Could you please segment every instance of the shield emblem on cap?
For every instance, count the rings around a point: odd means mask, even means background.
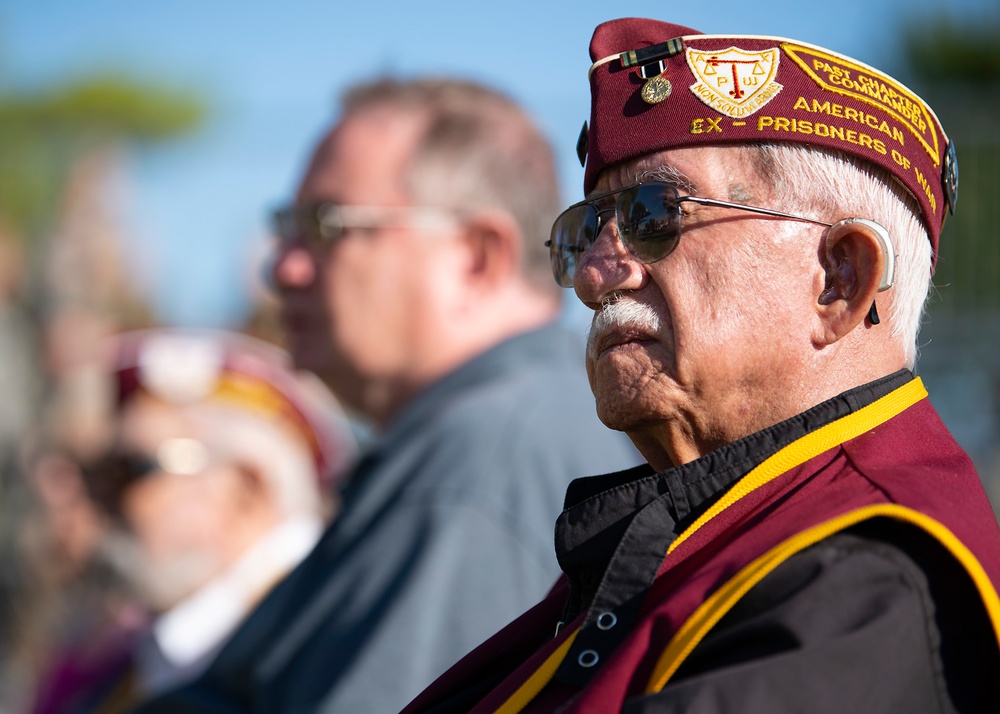
[[[733,118],[747,117],[760,109],[782,90],[782,85],[776,82],[780,53],[778,48],[759,51],[750,51],[734,47],[719,51],[706,51],[690,48],[686,49],[687,62],[697,81],[690,88],[697,98],[718,112]]]

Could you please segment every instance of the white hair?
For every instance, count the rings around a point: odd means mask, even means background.
[[[832,222],[851,217],[865,218],[877,222],[888,230],[897,258],[894,284],[889,293],[890,301],[888,315],[883,316],[883,324],[903,349],[908,367],[913,368],[917,355],[917,338],[930,287],[932,251],[928,233],[920,218],[919,205],[909,192],[887,171],[843,153],[791,144],[775,143],[747,146],[752,163],[770,188],[770,208],[796,213]]]

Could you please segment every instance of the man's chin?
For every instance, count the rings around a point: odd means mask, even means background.
[[[319,373],[325,369],[329,369],[329,365],[332,361],[327,350],[313,338],[306,335],[289,334],[287,341],[287,348],[296,369]]]
[[[358,378],[353,370],[348,368],[343,362],[335,361],[328,352],[312,352],[305,351],[298,353],[292,352],[294,366],[298,370],[313,373],[341,402],[350,403],[350,396],[357,386]]]
[[[599,376],[593,383],[597,413],[600,420],[610,429],[629,433],[643,430],[662,422],[668,416],[664,409],[670,404],[669,400],[657,401],[665,395],[658,393],[656,384],[647,380],[635,380],[616,372],[612,375],[604,374]]]
[[[596,408],[598,417],[608,428],[618,431],[627,432],[634,429],[647,420],[648,415],[641,413],[640,405],[635,404],[630,397],[618,394],[608,395],[602,392],[596,392]]]
[[[134,536],[125,533],[113,532],[107,535],[102,545],[102,552],[105,558],[131,587],[142,601],[155,612],[165,612],[196,591],[222,570],[223,565],[212,553],[205,550],[190,550],[167,557],[151,558]]]

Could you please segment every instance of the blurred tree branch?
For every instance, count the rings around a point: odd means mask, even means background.
[[[931,307],[950,316],[965,315],[988,316],[989,324],[994,324],[1000,309],[1000,207],[997,197],[1000,192],[1000,15],[995,12],[957,19],[945,14],[918,16],[911,19],[903,35],[903,59],[919,93],[935,110],[946,132],[957,148],[960,173],[958,211],[945,224],[935,280],[941,298]]]
[[[193,93],[157,87],[151,84],[109,75],[80,80],[43,93],[0,93],[0,218],[9,234],[31,243],[44,233],[51,219],[58,213],[57,207],[69,169],[84,153],[109,145],[131,142],[159,142],[179,136],[197,127],[204,118],[205,108],[201,99]]]
[[[912,19],[905,29],[903,45],[907,63],[912,73],[923,82],[930,84],[940,82],[997,83],[1000,79],[1000,19],[986,17],[970,20],[960,24],[948,15],[940,14],[936,16]]]

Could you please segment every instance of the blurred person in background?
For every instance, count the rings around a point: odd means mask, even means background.
[[[262,603],[197,682],[152,702],[140,711],[396,712],[453,661],[547,591],[559,569],[551,551],[552,529],[566,484],[596,461],[613,470],[637,462],[630,445],[598,423],[582,367],[582,340],[559,327],[560,293],[551,283],[544,241],[560,202],[550,146],[523,111],[508,98],[474,83],[445,79],[381,80],[347,92],[341,118],[317,146],[293,204],[277,213],[278,250],[273,271],[295,364],[321,376],[343,403],[368,420],[380,436],[347,483],[340,515],[305,562]]]
[[[42,714],[123,711],[150,696],[195,677],[255,604],[307,554],[326,525],[335,501],[334,485],[354,459],[355,443],[345,418],[326,388],[311,375],[294,373],[287,355],[270,345],[233,333],[160,329],[124,334],[114,339],[110,367],[104,371],[109,409],[101,451],[79,455],[89,493],[106,519],[98,556],[111,565],[133,592],[132,604],[119,604],[112,626],[83,635],[86,640],[56,659],[41,682],[33,711]]]
[[[104,516],[88,494],[79,462],[65,445],[46,438],[41,444],[22,443],[24,462],[16,476],[23,479],[22,494],[4,493],[7,516],[3,525],[11,530],[11,551],[4,573],[18,584],[10,596],[11,620],[0,630],[7,648],[5,664],[10,679],[0,711],[27,711],[40,673],[51,663],[53,653],[106,628],[124,608],[130,608],[133,598],[126,584],[106,560],[98,556],[105,529]]]

